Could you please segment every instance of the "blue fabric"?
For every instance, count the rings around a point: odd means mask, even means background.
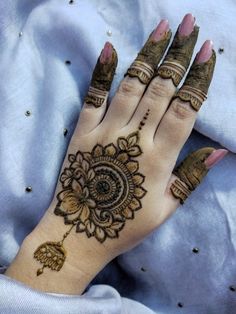
[[[0,93],[1,99],[0,130],[0,201],[1,206],[0,233],[0,264],[7,267],[15,256],[24,238],[38,223],[51,201],[60,167],[76,123],[96,60],[106,40],[110,40],[116,48],[120,59],[111,95],[112,96],[123,74],[160,18],[168,17],[173,30],[186,12],[193,12],[202,28],[196,50],[205,39],[212,38],[216,49],[222,47],[226,50],[218,56],[216,71],[209,97],[199,114],[195,129],[203,134],[193,133],[182,151],[180,159],[192,150],[209,145],[220,147],[212,139],[236,153],[235,123],[236,119],[235,94],[235,59],[236,37],[231,35],[236,26],[236,4],[229,0],[187,1],[153,0],[147,1],[87,0],[75,0],[73,5],[67,0],[1,0],[0,5]],[[107,266],[94,280],[83,296],[66,296],[41,293],[0,274],[0,313],[142,313],[175,314],[179,312],[189,314],[236,314],[236,294],[228,288],[232,285],[236,286],[236,210],[235,206],[236,168],[236,156],[232,153],[210,172],[204,181],[183,206],[165,223],[133,250],[119,257]],[[32,193],[25,193],[25,186],[32,186]],[[193,247],[199,247],[199,254],[192,253]],[[68,128],[68,135],[64,137],[64,128]],[[109,29],[112,33],[111,38],[106,34]],[[66,65],[65,60],[70,60],[72,65]],[[31,112],[30,116],[24,115],[27,110]],[[183,308],[178,307],[179,302],[183,303]]]

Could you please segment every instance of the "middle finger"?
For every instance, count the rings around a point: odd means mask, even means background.
[[[195,17],[191,14],[186,14],[178,28],[171,46],[164,60],[158,69],[155,77],[153,78],[140,102],[138,107],[130,123],[131,128],[134,128],[144,115],[147,110],[149,109],[151,113],[149,116],[147,127],[142,131],[146,132],[147,136],[153,138],[157,127],[169,104],[172,97],[173,97],[177,87],[188,69],[198,35],[199,28],[195,24]]]

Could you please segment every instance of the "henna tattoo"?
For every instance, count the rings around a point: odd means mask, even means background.
[[[139,144],[140,136],[140,132],[145,123],[150,112],[149,108],[138,126],[138,130],[130,134],[126,137],[118,137],[116,144],[111,143],[105,146],[98,144],[95,145],[91,152],[83,152],[79,151],[75,154],[68,154],[69,166],[64,169],[60,177],[60,181],[62,185],[62,189],[57,196],[57,203],[54,213],[64,218],[64,223],[73,225],[64,235],[62,241],[56,242],[46,242],[39,246],[34,254],[34,258],[43,264],[42,268],[38,269],[37,274],[38,276],[42,274],[45,267],[58,271],[62,268],[66,258],[66,251],[63,246],[64,240],[75,226],[77,233],[85,232],[88,238],[95,237],[101,244],[108,238],[119,238],[119,233],[124,227],[127,219],[134,219],[135,212],[142,208],[141,200],[147,192],[143,186],[145,176],[139,172],[139,163],[136,159],[143,153]]]

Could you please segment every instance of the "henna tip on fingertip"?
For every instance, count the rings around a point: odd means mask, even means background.
[[[201,48],[197,54],[196,58],[196,62],[198,63],[202,63],[206,62],[211,58],[213,51],[213,41],[211,40],[206,40],[203,44]]]
[[[208,169],[212,168],[214,166],[227,155],[229,151],[226,149],[217,149],[213,151],[207,158],[204,163],[207,168]]]
[[[113,46],[108,40],[105,44],[100,56],[100,61],[102,64],[109,63],[111,61],[113,49]]]

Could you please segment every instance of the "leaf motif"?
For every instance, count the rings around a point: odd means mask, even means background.
[[[112,229],[119,231],[123,228],[124,222],[123,221],[121,222],[114,222],[111,226]]]
[[[134,146],[133,146],[128,150],[128,154],[133,157],[136,157],[142,154],[142,152],[141,148],[137,145]]]
[[[90,161],[92,157],[91,154],[92,153],[86,152],[84,154],[83,152],[84,159],[87,159],[85,160]]]
[[[84,231],[86,227],[85,226],[82,222],[80,222],[77,224],[76,231],[77,232],[83,232]]]
[[[111,238],[117,238],[118,236],[117,231],[115,231],[115,230],[110,228],[106,228],[105,231],[107,235]]]
[[[89,220],[88,219],[85,223],[87,236],[89,233],[89,236],[92,236],[94,234],[95,226],[93,222]]]
[[[102,242],[100,243],[104,242],[104,241],[106,237],[105,233],[103,229],[97,226],[95,230],[95,236],[99,242]]]
[[[139,135],[138,132],[134,132],[127,136],[128,146],[129,148],[137,144],[138,144],[139,139]]]
[[[81,212],[80,219],[83,223],[89,218],[90,212],[90,211],[87,205],[84,205]]]
[[[82,167],[85,172],[87,172],[89,169],[89,165],[88,161],[84,160],[82,162]]]
[[[95,173],[93,169],[90,169],[88,172],[87,176],[89,180],[91,180],[95,177]]]
[[[117,143],[118,141],[118,148],[119,146],[120,150],[125,150],[125,152],[128,148],[128,143],[126,139],[127,138],[121,137],[119,137]]]
[[[76,159],[79,164],[82,164],[83,158],[83,156],[80,151],[76,154]]]
[[[72,154],[70,154],[68,155],[68,159],[70,162],[74,162],[76,160],[76,156]]]

